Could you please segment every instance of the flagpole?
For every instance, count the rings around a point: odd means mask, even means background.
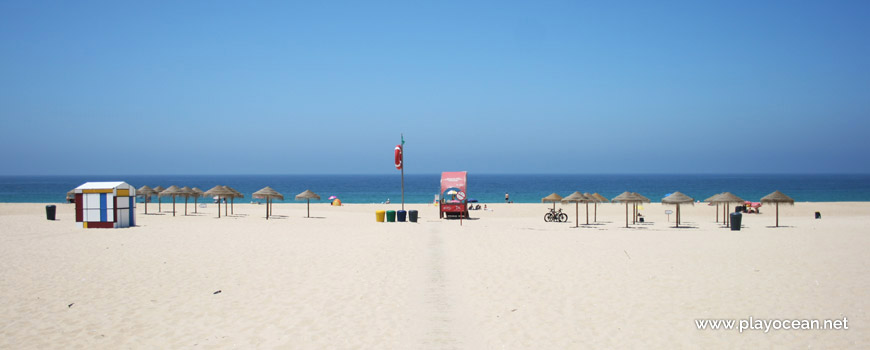
[[[404,143],[403,134],[400,134],[402,143],[401,144],[402,163],[401,170],[401,175],[402,203],[402,210],[404,210],[404,198],[405,200],[404,191],[404,170],[405,166],[404,155]]]

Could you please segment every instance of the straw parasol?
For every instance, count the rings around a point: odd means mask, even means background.
[[[555,206],[557,202],[560,202],[563,198],[556,193],[552,193],[552,194],[546,197],[542,198],[542,203],[552,202],[553,204],[553,208],[555,211]]]
[[[175,215],[175,206],[176,196],[182,195],[184,193],[181,189],[174,185],[173,185],[168,188],[160,192],[159,196],[171,196],[172,198],[173,203],[173,207],[172,211],[174,217]]]
[[[578,191],[566,197],[561,200],[562,203],[575,203],[575,227],[579,227],[579,203],[583,202],[587,203],[587,225],[588,223],[588,203],[589,199],[583,194]]]
[[[630,227],[629,226],[628,215],[628,204],[631,203],[635,204],[641,201],[640,197],[636,196],[634,193],[626,191],[616,197],[612,198],[610,202],[617,203],[626,203],[626,228]]]
[[[262,198],[266,199],[266,217],[267,221],[271,213],[271,198],[277,198],[284,201],[284,196],[268,186],[262,189],[257,191],[253,193],[252,198]]]
[[[721,195],[721,193],[719,193],[707,198],[708,199],[703,200],[703,202],[711,203],[716,205],[716,221],[718,224],[719,220],[719,216],[718,212],[719,206],[719,202],[716,201],[717,197]]]
[[[778,212],[779,204],[782,203],[790,205],[794,205],[794,199],[788,196],[777,190],[772,193],[760,199],[762,203],[775,203],[776,207],[776,226],[774,227],[779,227],[778,222]]]
[[[230,214],[234,214],[233,210],[234,208],[234,199],[237,198],[244,198],[244,195],[240,192],[231,187],[227,186],[222,186],[232,192],[232,195],[228,198],[230,198]],[[225,209],[226,211],[226,206]]]
[[[203,197],[204,195],[204,191],[196,187],[194,187],[190,190],[192,191],[191,197],[193,197],[195,201],[194,212],[195,213],[199,213],[197,212],[198,202],[198,198]]]
[[[722,203],[724,205],[723,212],[724,217],[723,220],[726,226],[726,227],[730,227],[730,216],[727,214],[730,210],[730,203],[744,203],[745,201],[739,197],[729,192],[724,192],[718,195],[717,195],[714,201],[718,203]]]
[[[162,202],[160,193],[165,190],[165,188],[161,186],[157,186],[152,189],[155,191],[158,198],[158,212],[162,212],[162,210],[161,206]]]
[[[187,216],[187,209],[188,199],[193,196],[197,196],[198,194],[192,190],[193,189],[187,186],[185,186],[180,189],[181,193],[179,194],[185,198],[185,216]]]
[[[149,201],[150,197],[157,193],[155,190],[150,187],[146,185],[145,185],[136,190],[136,195],[138,196],[142,196],[144,200],[145,206],[145,214],[147,214],[147,204]]]
[[[679,227],[681,216],[680,205],[688,203],[694,205],[694,199],[678,191],[677,191],[662,199],[663,204],[676,204],[676,227]]]
[[[594,206],[595,207],[594,216],[594,221],[597,222],[597,204],[600,203],[605,203],[611,201],[598,193],[593,193],[591,196],[596,199]]]
[[[651,203],[650,199],[636,192],[632,192],[632,194],[636,196],[639,200],[639,201],[634,203],[633,214],[633,223],[637,223],[638,219],[639,209],[639,203]]]
[[[313,192],[309,190],[307,190],[297,195],[296,195],[295,199],[298,200],[306,199],[307,201],[307,208],[308,210],[307,217],[310,217],[310,200],[313,199],[320,200],[320,196]]]
[[[218,196],[218,206],[217,210],[218,214],[218,218],[220,218],[220,201],[221,197],[225,198],[234,194],[234,193],[222,186],[219,185],[214,187],[209,190],[204,192],[204,196]]]

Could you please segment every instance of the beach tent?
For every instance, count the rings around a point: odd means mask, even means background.
[[[334,206],[342,206],[342,201],[339,199],[337,198],[333,200],[331,205]]]
[[[119,228],[135,226],[135,204],[136,189],[127,183],[120,182],[87,182],[75,188],[76,221],[82,228]]]

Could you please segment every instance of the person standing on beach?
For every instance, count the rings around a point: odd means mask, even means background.
[[[506,191],[505,196],[505,202],[508,203],[509,203],[509,195]]]

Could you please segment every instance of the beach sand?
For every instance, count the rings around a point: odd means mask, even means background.
[[[870,234],[870,203],[804,203],[780,207],[780,228],[774,228],[774,207],[766,204],[761,214],[744,215],[742,231],[730,231],[715,222],[715,209],[706,205],[683,206],[683,223],[690,228],[672,228],[661,204],[644,204],[646,223],[625,229],[625,206],[605,203],[598,208],[599,224],[574,228],[574,205],[560,206],[570,215],[569,223],[544,223],[547,204],[487,204],[493,210],[472,212],[473,220],[438,220],[436,206],[421,204],[405,205],[420,212],[420,223],[376,223],[375,209],[399,209],[399,205],[311,205],[311,218],[305,218],[305,204],[274,204],[275,219],[264,220],[264,205],[235,204],[234,216],[216,219],[214,203],[195,216],[145,215],[139,203],[138,227],[125,229],[77,229],[72,204],[58,204],[58,221],[45,221],[44,204],[0,204],[0,349],[54,348],[73,349],[199,349],[248,348],[305,349],[573,349],[600,348],[673,349],[796,348],[865,349],[870,347]],[[697,330],[695,319],[748,319],[848,319],[849,330],[703,330]],[[815,211],[822,212],[822,220],[812,219]]]

